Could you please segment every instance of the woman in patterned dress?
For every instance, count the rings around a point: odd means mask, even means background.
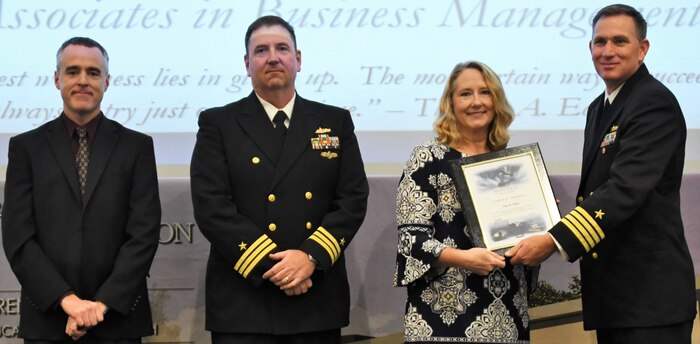
[[[474,247],[470,232],[464,218],[455,187],[449,161],[464,156],[472,156],[505,148],[509,138],[507,129],[513,119],[513,111],[507,100],[500,79],[490,68],[481,62],[459,63],[452,71],[440,101],[440,115],[435,123],[437,137],[415,148],[404,169],[397,194],[398,249],[394,285],[407,287],[404,341],[410,342],[511,343],[529,343],[528,295],[535,283],[537,271],[520,265],[513,266],[501,256],[483,248]]]

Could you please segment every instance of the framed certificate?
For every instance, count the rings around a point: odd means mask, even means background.
[[[559,212],[538,144],[534,143],[490,153],[450,161],[455,178],[455,184],[475,246],[484,247],[493,251],[503,251],[529,236],[544,233],[560,220]]]

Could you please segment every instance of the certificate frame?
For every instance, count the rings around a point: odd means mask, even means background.
[[[533,143],[484,154],[452,160],[450,164],[455,176],[454,181],[469,229],[474,245],[502,253],[523,239],[534,235],[543,234],[561,219],[554,195],[538,143]]]

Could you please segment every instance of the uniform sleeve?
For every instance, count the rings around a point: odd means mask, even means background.
[[[228,162],[225,156],[222,129],[207,110],[199,115],[199,129],[191,163],[191,191],[195,218],[203,234],[212,245],[212,249],[217,251],[219,256],[223,257],[233,270],[255,286],[259,286],[263,283],[262,274],[274,265],[267,255],[279,250],[276,244],[248,218],[239,212],[233,196],[233,186],[228,173]],[[247,245],[242,243],[252,243]]]
[[[62,295],[72,288],[59,272],[39,244],[36,238],[37,232],[37,225],[35,221],[34,204],[33,171],[30,158],[26,146],[17,142],[16,138],[11,138],[9,144],[8,163],[4,196],[5,203],[2,210],[2,231],[3,247],[9,263],[12,269],[33,306],[45,311],[54,305]]]
[[[610,168],[610,178],[598,187],[592,193],[549,231],[566,252],[572,262],[593,249],[613,231],[625,230],[621,224],[637,214],[653,190],[663,183],[672,183],[681,176],[665,175],[672,158],[678,158],[678,148],[682,148],[686,130],[682,113],[673,95],[665,89],[658,89],[637,97],[635,104],[627,104],[632,107],[625,110],[629,119],[619,125],[617,132],[619,147]]]
[[[354,127],[349,112],[343,111],[344,116],[340,141],[340,150],[338,157],[340,164],[338,179],[335,185],[334,196],[327,213],[323,217],[320,225],[302,245],[300,249],[312,255],[318,262],[317,268],[327,271],[336,263],[360,227],[365,217],[369,192],[369,188],[359,147],[354,131]]]
[[[435,230],[434,219],[437,214],[437,190],[428,180],[438,175],[434,157],[429,148],[424,145],[415,148],[404,169],[397,191],[397,206],[398,245],[394,286],[405,286],[421,278],[431,279],[443,273],[445,269],[437,264],[437,258],[446,245],[433,237]]]

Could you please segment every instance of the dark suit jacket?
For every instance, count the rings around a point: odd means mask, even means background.
[[[100,300],[110,308],[104,321],[88,331],[98,337],[114,339],[135,338],[152,334],[151,314],[146,285],[146,277],[158,244],[160,216],[160,206],[152,138],[126,128],[104,117],[100,121],[90,154],[84,207],[81,200],[78,178],[68,135],[60,117],[38,128],[10,139],[2,223],[3,246],[10,264],[22,287],[21,298],[20,337],[31,339],[70,339],[64,334],[67,317],[58,304],[59,298],[71,289],[82,299]]]
[[[339,328],[348,324],[349,294],[343,252],[359,228],[365,216],[368,184],[349,111],[297,97],[288,131],[282,144],[255,93],[248,97],[222,107],[206,110],[199,115],[199,130],[191,164],[191,184],[195,218],[202,232],[211,243],[206,279],[206,329],[214,332],[288,334]],[[306,295],[287,296],[270,282],[262,279],[262,274],[276,263],[269,258],[269,254],[288,249],[299,249],[311,254],[318,261],[317,270],[312,276],[313,286]],[[311,140],[319,138],[318,149],[313,149]],[[336,148],[331,143],[333,139],[340,139]]]
[[[695,286],[693,265],[685,239],[681,217],[679,192],[683,170],[686,133],[685,121],[677,100],[667,88],[650,75],[643,64],[639,69],[624,85],[603,118],[597,132],[594,126],[601,114],[604,95],[599,96],[589,107],[586,127],[581,181],[578,193],[577,207],[550,231],[573,261],[581,258],[582,290],[584,325],[585,329],[601,329],[656,326],[692,320],[695,314]]]

